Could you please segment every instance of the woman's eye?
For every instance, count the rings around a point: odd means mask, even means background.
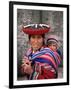
[[[30,37],[34,39],[36,37],[34,36]]]

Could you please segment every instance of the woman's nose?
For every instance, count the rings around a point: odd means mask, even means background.
[[[33,41],[38,42],[38,39],[37,38]]]

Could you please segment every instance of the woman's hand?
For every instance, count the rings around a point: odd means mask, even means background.
[[[22,67],[22,73],[25,73],[30,75],[33,71],[31,64],[31,61],[30,61],[26,59],[27,60],[23,60],[23,63],[21,67]]]

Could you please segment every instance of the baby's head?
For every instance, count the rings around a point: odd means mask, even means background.
[[[48,48],[49,48],[54,51],[57,51],[58,47],[58,42],[57,38],[53,37],[55,36],[50,36],[49,38],[48,36],[47,43],[48,44],[46,44]]]

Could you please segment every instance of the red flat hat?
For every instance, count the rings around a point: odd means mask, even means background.
[[[44,24],[29,24],[31,25],[27,25],[22,28],[22,31],[27,34],[32,35],[39,35],[44,34],[48,32],[50,28],[48,25]]]

